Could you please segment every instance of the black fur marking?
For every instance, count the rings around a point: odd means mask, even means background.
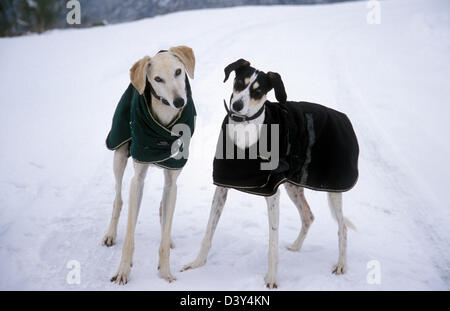
[[[247,88],[248,84],[245,80],[250,78],[255,72],[257,70],[252,67],[248,66],[249,67],[244,67],[239,69],[234,72],[236,72],[236,76],[234,82],[234,89],[236,92],[240,92]]]
[[[240,59],[230,64],[224,69],[225,73],[225,78],[224,83],[228,78],[232,71],[234,71],[236,75],[234,81],[233,89],[234,93],[239,93],[250,87],[250,98],[256,101],[260,100],[265,95],[274,89],[276,99],[282,104],[286,103],[287,97],[284,85],[280,75],[278,73],[272,72],[265,73],[250,66],[250,63],[244,59]],[[251,85],[246,84],[246,79],[250,79],[254,73],[257,73],[257,77]],[[258,87],[254,88],[255,83],[258,83]],[[232,93],[231,100],[233,97]]]
[[[233,71],[235,71],[236,75],[233,88],[234,92],[239,93],[246,89],[246,88],[250,87],[250,97],[255,100],[259,100],[260,99],[274,88],[275,88],[276,95],[280,102],[286,102],[285,96],[286,97],[283,84],[279,75],[271,72],[267,73],[262,72],[248,65],[248,66],[239,67]],[[246,79],[250,79],[255,72],[257,72],[257,78],[250,86],[244,82]],[[254,88],[255,83],[258,83],[258,87]],[[232,63],[234,64],[238,62]]]
[[[260,99],[269,92],[272,88],[272,86],[268,77],[264,72],[259,72],[257,78],[250,87],[250,97],[255,100],[259,100]],[[258,88],[253,88],[256,83],[258,84]]]
[[[264,95],[269,92],[272,88],[269,76],[263,72],[258,71],[252,67],[248,67],[236,72],[236,76],[234,82],[234,91],[238,93],[246,89],[249,85],[245,83],[245,80],[251,78],[256,71],[257,73],[257,77],[255,81],[250,85],[250,93],[252,98],[256,99],[260,99]],[[255,83],[258,83],[258,88],[254,88]]]
[[[268,72],[268,76],[275,91],[275,94],[276,98],[280,103],[285,104],[287,99],[287,96],[285,90],[284,84],[279,74],[274,72]]]
[[[224,69],[225,74],[225,78],[224,81],[225,83],[228,79],[231,72],[235,70],[236,74],[242,70],[244,70],[250,66],[250,63],[247,61],[243,59],[240,59],[230,64]]]

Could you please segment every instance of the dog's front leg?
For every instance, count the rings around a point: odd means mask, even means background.
[[[265,278],[266,286],[271,289],[278,287],[277,282],[278,251],[279,221],[279,201],[280,193],[278,189],[277,193],[272,196],[266,198],[267,205],[268,209],[269,225],[269,265],[268,272]]]
[[[170,282],[175,280],[170,271],[170,265],[169,261],[171,242],[171,231],[173,218],[175,207],[177,191],[177,186],[176,182],[181,170],[173,170],[165,169],[164,171],[165,183],[163,193],[161,215],[162,213],[162,219],[161,223],[162,227],[162,234],[161,243],[159,251],[159,261],[158,268],[160,277]]]
[[[163,211],[163,202],[161,199],[159,211],[160,220],[161,232],[161,236],[162,236],[164,232],[163,217],[162,215]],[[172,249],[176,248],[175,247],[175,245],[172,239],[171,238],[170,247]]]
[[[208,223],[206,233],[203,240],[200,251],[195,261],[187,265],[180,271],[184,271],[202,266],[206,263],[208,254],[212,243],[212,239],[224,206],[227,198],[228,189],[223,187],[218,186],[215,191]]]
[[[126,235],[123,247],[121,261],[117,273],[110,281],[121,284],[126,284],[128,280],[131,269],[133,253],[134,251],[134,236],[137,219],[142,199],[145,177],[147,172],[148,166],[147,164],[141,164],[134,161],[135,174],[132,180],[130,190],[129,208],[127,228]]]
[[[116,194],[113,206],[113,210],[112,215],[110,222],[109,228],[102,241],[103,245],[111,246],[115,243],[117,232],[117,227],[123,203],[122,198],[122,184],[124,172],[127,164],[128,156],[128,147],[129,143],[127,143],[114,152],[114,158],[113,167],[116,185],[115,186]]]

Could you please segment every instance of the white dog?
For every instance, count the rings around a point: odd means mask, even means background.
[[[123,203],[121,194],[123,177],[128,158],[131,154],[133,161],[135,174],[131,182],[127,228],[122,253],[121,261],[116,273],[110,281],[120,284],[126,284],[131,270],[134,247],[134,236],[136,224],[143,193],[145,177],[150,164],[156,165],[163,168],[165,177],[163,195],[160,207],[160,217],[162,237],[159,252],[159,276],[170,282],[176,279],[171,274],[169,261],[170,249],[173,245],[171,241],[171,230],[177,194],[177,179],[187,159],[175,160],[172,145],[179,137],[172,130],[174,125],[180,122],[188,123],[193,131],[195,112],[190,93],[190,88],[187,76],[194,78],[195,57],[191,48],[184,46],[172,47],[167,51],[161,51],[152,57],[146,56],[134,64],[130,71],[131,84],[119,103],[114,116],[112,130],[108,136],[107,143],[108,148],[114,150],[114,172],[116,184],[116,194],[109,228],[103,239],[103,245],[110,246],[115,243],[119,218]],[[189,146],[184,145],[184,150]]]

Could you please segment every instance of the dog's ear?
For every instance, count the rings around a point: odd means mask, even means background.
[[[280,75],[278,73],[272,72],[268,72],[267,74],[269,77],[271,84],[274,89],[275,93],[275,96],[278,102],[285,104],[287,99],[287,97],[284,85]]]
[[[134,64],[130,70],[130,79],[132,84],[136,89],[139,93],[141,95],[143,94],[145,89],[147,76],[147,70],[151,63],[151,59],[149,56],[145,56]]]
[[[177,46],[175,47],[171,47],[169,50],[170,54],[171,53],[179,59],[183,64],[188,74],[191,79],[194,79],[195,63],[195,56],[193,51],[192,48],[185,46]]]
[[[225,74],[225,78],[223,82],[226,82],[228,79],[231,72],[234,71],[241,69],[241,68],[250,66],[250,62],[249,62],[244,59],[240,59],[228,65],[224,70]]]

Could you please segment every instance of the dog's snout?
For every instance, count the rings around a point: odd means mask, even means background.
[[[243,102],[241,101],[243,100],[239,100],[235,102],[232,105],[233,110],[236,112],[238,112],[242,110],[244,106]]]
[[[179,97],[174,100],[174,105],[176,108],[180,108],[183,107],[185,102],[183,98]]]

